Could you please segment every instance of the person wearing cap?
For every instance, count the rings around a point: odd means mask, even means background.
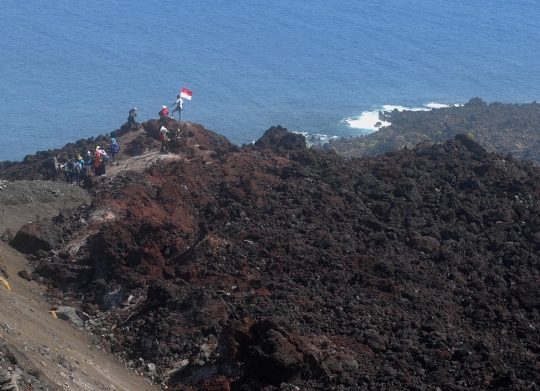
[[[117,164],[116,157],[117,153],[118,153],[120,148],[115,139],[116,138],[111,138],[111,146],[110,144],[111,158],[112,164]]]
[[[162,105],[162,109],[159,112],[159,114],[160,118],[165,117],[169,115],[169,112],[166,105]]]
[[[168,129],[163,126],[160,129],[161,150],[161,152],[165,153],[169,151],[168,150],[167,144],[169,140],[169,135],[170,133]]]
[[[177,111],[179,112],[179,122],[183,121],[182,120],[183,101],[183,100],[180,95],[177,95],[177,100],[171,105],[174,106],[176,105],[176,107],[172,110],[171,115],[174,119],[174,112]]]
[[[135,107],[129,111],[128,119],[129,131],[130,133],[132,130],[132,125],[136,126],[135,127],[136,130],[137,128],[137,124],[135,120],[135,118],[137,115],[137,108]]]
[[[106,176],[106,166],[109,162],[109,157],[106,152],[105,150],[100,148],[99,151],[98,149],[100,155],[100,159],[101,175],[102,177]]]
[[[87,152],[84,158],[84,176],[90,176],[91,174],[91,168],[93,164],[93,160],[92,155],[90,151],[87,151]]]
[[[78,186],[80,186],[81,182],[81,176],[83,176],[85,172],[85,161],[81,155],[82,154],[78,154],[77,157],[77,162],[79,165],[79,171],[77,175],[78,177]]]

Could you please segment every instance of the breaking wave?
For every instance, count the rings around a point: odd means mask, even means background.
[[[396,109],[399,111],[409,110],[410,111],[427,111],[433,109],[444,108],[456,104],[446,104],[431,102],[419,107],[410,107],[389,105],[385,105],[378,109],[375,109],[371,111],[364,111],[359,116],[346,118],[341,121],[341,123],[350,126],[351,128],[359,130],[361,134],[368,134],[376,131],[383,127],[391,125],[391,123],[386,121],[381,121],[379,118],[379,111],[386,111],[390,112]]]

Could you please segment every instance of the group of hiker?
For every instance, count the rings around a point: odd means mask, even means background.
[[[161,152],[168,153],[168,143],[171,137],[171,133],[165,126],[161,126],[159,135],[161,143]],[[178,121],[181,122],[182,120],[183,100],[181,95],[177,95],[177,100],[170,106],[175,106],[171,113],[170,117],[174,119],[174,113],[177,112],[179,113],[179,117]],[[169,116],[169,111],[166,105],[163,105],[161,110],[159,111],[159,115],[160,119]],[[187,93],[191,94],[191,92],[187,90],[183,89],[182,93]]]
[[[178,111],[179,117],[178,121],[182,122],[182,116],[183,104],[184,102],[181,95],[177,95],[177,100],[170,105],[174,107],[171,113],[170,117],[174,119],[174,113]],[[130,133],[134,127],[137,128],[137,124],[134,118],[138,115],[136,106],[129,111],[127,120]],[[167,105],[162,105],[162,107],[158,114],[160,118],[169,116],[169,111]],[[184,90],[191,94],[191,92],[184,89]]]
[[[102,177],[106,176],[106,167],[108,163],[117,164],[116,160],[116,156],[120,148],[114,138],[111,138],[111,143],[108,149],[109,153],[104,149],[97,145],[94,152],[87,151],[85,155],[79,154],[62,159],[60,154],[56,154],[53,159],[53,167],[52,180],[56,181],[57,177],[62,173],[69,184],[80,186],[84,177],[90,177],[93,169],[95,177]],[[127,119],[129,131],[137,130],[138,125],[135,119],[138,115],[136,106],[129,110],[128,121]],[[161,151],[168,152],[167,144],[170,139],[170,131],[163,126],[160,128],[160,140],[162,144]],[[172,105],[174,108],[171,113],[170,117],[174,119],[174,113],[178,111],[180,123],[182,120],[183,100],[181,95],[177,95],[177,99]],[[164,117],[169,117],[168,107],[164,104],[159,112],[160,119]],[[191,99],[191,91],[182,88],[182,92],[187,99]]]
[[[55,181],[62,172],[66,182],[72,185],[80,186],[84,177],[90,177],[93,169],[95,177],[106,177],[106,166],[109,164],[117,164],[116,157],[120,149],[119,145],[114,138],[111,138],[111,143],[108,148],[109,152],[97,145],[94,152],[87,151],[85,155],[79,154],[62,159],[58,152],[53,159],[53,169],[52,180]]]
[[[176,100],[171,106],[175,106],[171,113],[170,117],[174,119],[174,113],[177,112],[179,113],[179,117],[178,121],[181,122],[182,120],[183,100],[181,97],[181,95],[177,95],[177,99]],[[162,108],[159,112],[159,116],[160,118],[164,117],[169,116],[169,112],[167,106],[162,104]]]

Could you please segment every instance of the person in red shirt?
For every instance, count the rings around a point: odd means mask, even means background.
[[[101,167],[101,159],[100,148],[101,147],[97,146],[95,151],[94,158],[94,162],[95,176],[101,176],[102,172]]]
[[[169,114],[169,110],[168,112],[167,106],[163,105],[162,108],[162,109],[159,113],[160,118],[166,116],[170,115]]]

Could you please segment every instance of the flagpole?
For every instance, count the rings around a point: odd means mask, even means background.
[[[186,89],[187,88],[182,88],[180,95],[181,99],[182,97],[188,100],[191,100],[192,93],[191,91]],[[183,103],[182,106],[182,110],[180,110],[180,121],[182,121],[182,117]]]

